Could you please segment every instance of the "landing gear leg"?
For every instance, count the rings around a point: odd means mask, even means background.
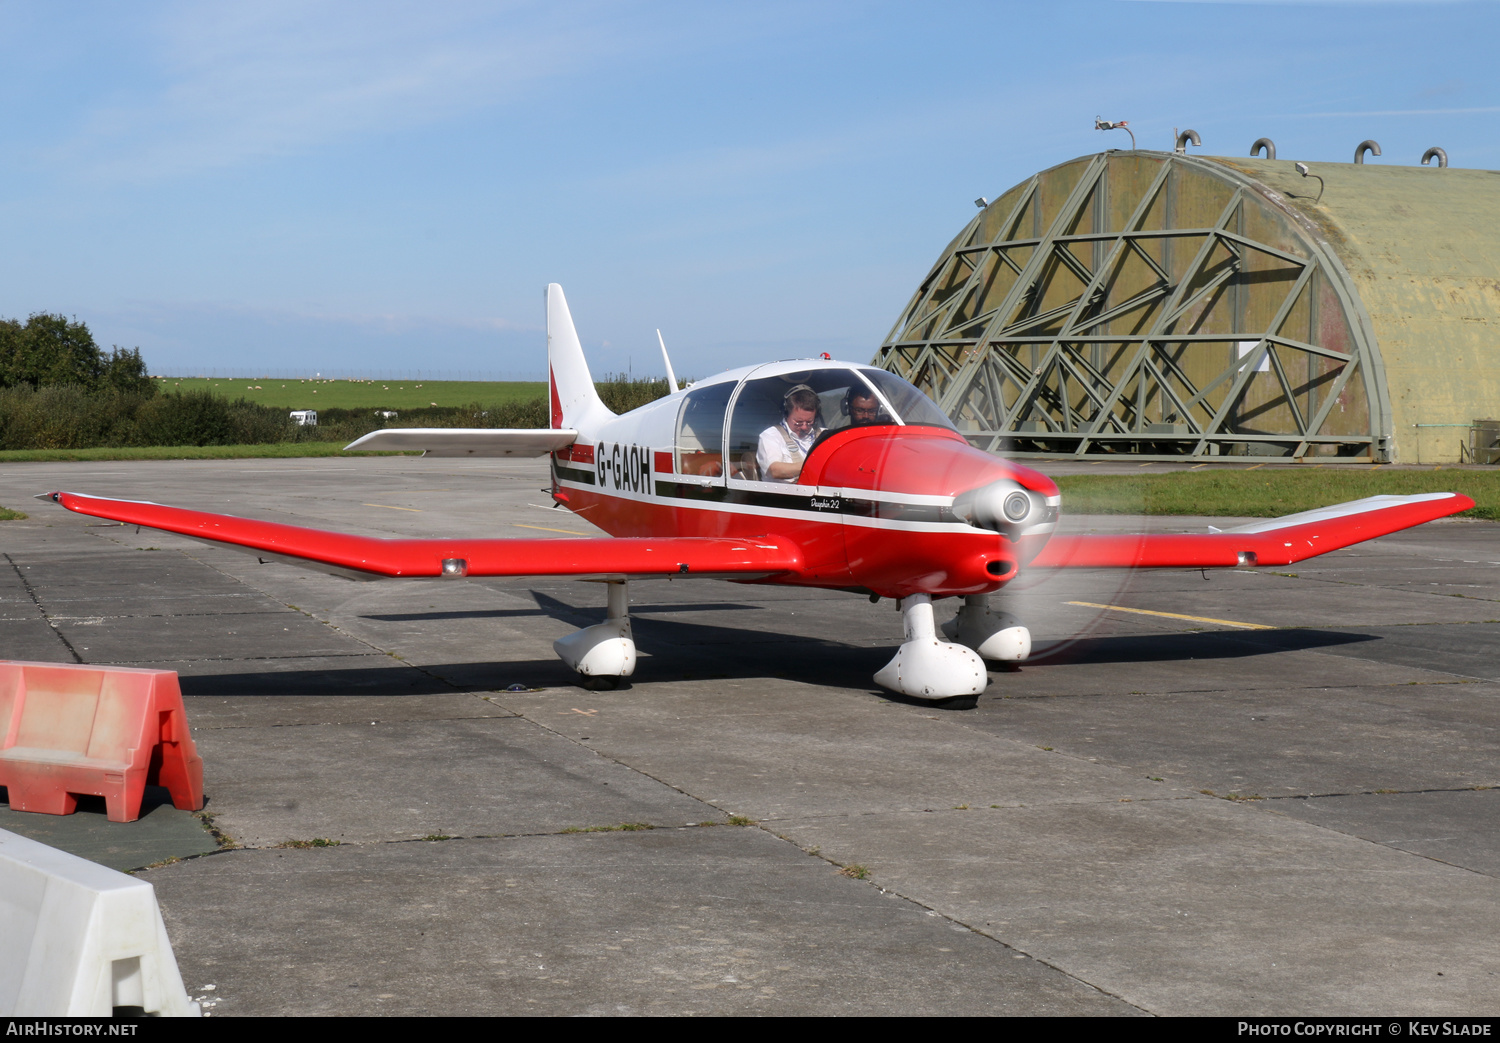
[[[593,690],[612,689],[618,685],[620,678],[630,676],[635,669],[636,655],[628,613],[628,595],[626,581],[609,581],[607,585],[607,614],[604,622],[578,631],[554,642],[554,650],[568,666],[578,671],[582,685]]]
[[[892,660],[874,676],[880,686],[904,695],[934,702],[976,696],[984,690],[988,680],[987,671],[979,654],[963,645],[944,642],[938,639],[931,600],[928,595],[920,594],[900,599],[905,639]]]
[[[973,595],[966,597],[956,616],[942,625],[942,631],[950,640],[975,650],[982,658],[1001,662],[1014,669],[1029,656],[1031,649],[1031,637],[1028,629],[1009,613],[992,611],[987,595]]]

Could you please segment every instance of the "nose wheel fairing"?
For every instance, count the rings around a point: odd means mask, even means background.
[[[956,616],[941,627],[949,642],[939,639],[930,596],[921,593],[900,600],[905,639],[892,660],[873,677],[880,686],[903,695],[936,703],[978,696],[989,681],[984,659],[1016,664],[1029,655],[1031,646],[1030,632],[1008,613],[992,611],[985,595],[968,596]]]
[[[900,600],[905,639],[892,660],[874,676],[876,683],[897,693],[925,700],[944,700],[981,694],[988,681],[988,674],[980,655],[964,645],[945,642],[938,638],[930,595],[916,594]]]

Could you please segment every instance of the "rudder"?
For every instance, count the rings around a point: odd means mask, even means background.
[[[588,431],[616,415],[603,404],[597,393],[561,286],[554,283],[547,286],[547,336],[549,375],[550,424],[553,429],[570,429]]]

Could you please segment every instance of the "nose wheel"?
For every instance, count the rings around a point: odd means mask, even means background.
[[[632,636],[628,610],[627,584],[623,581],[609,581],[607,585],[607,609],[605,621],[568,635],[554,642],[554,650],[564,663],[579,673],[581,685],[590,690],[611,690],[617,687],[621,679],[634,673],[636,662],[636,651]]]
[[[900,599],[905,639],[892,660],[874,676],[876,683],[894,692],[926,701],[937,702],[976,697],[988,684],[988,674],[980,654],[965,645],[946,642],[938,638],[931,598],[923,593]]]

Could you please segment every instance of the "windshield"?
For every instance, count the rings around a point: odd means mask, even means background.
[[[956,430],[954,425],[929,398],[911,384],[887,371],[865,367],[858,372],[875,385],[902,423],[942,427],[951,430]]]

